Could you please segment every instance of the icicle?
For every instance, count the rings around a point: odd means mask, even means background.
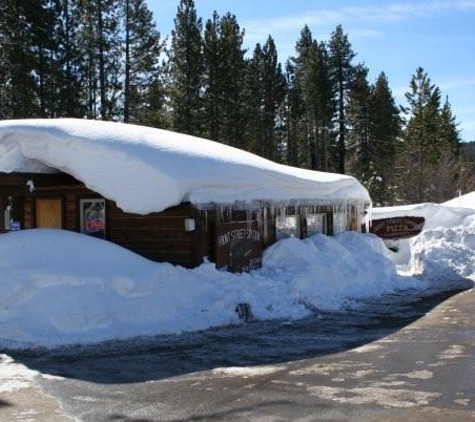
[[[263,234],[265,243],[267,243],[269,240],[268,227],[268,211],[267,207],[264,207],[263,212]]]

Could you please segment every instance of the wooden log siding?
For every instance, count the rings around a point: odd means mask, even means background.
[[[196,239],[200,234],[198,224],[195,231],[185,232],[185,218],[195,218],[195,211],[190,204],[182,204],[159,213],[153,213],[146,215],[140,215],[123,212],[113,201],[107,201],[106,216],[107,229],[106,233],[107,239],[150,259],[157,261],[169,262],[189,267],[200,265],[202,256],[195,249]]]
[[[106,239],[154,261],[167,262],[193,268],[202,263],[205,256],[213,260],[215,253],[214,248],[215,224],[217,220],[226,222],[235,221],[245,221],[249,218],[264,221],[264,208],[250,213],[246,211],[227,209],[223,211],[214,209],[205,212],[197,209],[189,203],[184,203],[161,212],[142,215],[123,212],[114,201],[106,200]],[[35,199],[40,198],[61,198],[63,206],[63,229],[80,232],[80,200],[102,198],[99,194],[88,189],[83,184],[67,174],[0,174],[0,198],[15,196],[21,200],[21,220],[22,228],[34,228],[36,224],[35,219]],[[267,239],[264,235],[264,227],[262,227],[262,240],[264,248],[274,243],[276,238],[275,227],[275,216],[268,207],[267,212]],[[329,206],[310,207],[310,212],[327,214],[327,234],[333,234],[333,208]],[[285,214],[292,214],[296,212],[300,219],[302,237],[306,236],[305,210],[292,207],[288,207]],[[196,228],[190,232],[185,232],[185,220],[188,218],[194,219]],[[31,193],[26,185],[28,180],[33,180],[36,188]],[[354,207],[349,214],[356,213]],[[1,214],[0,221],[4,218]]]

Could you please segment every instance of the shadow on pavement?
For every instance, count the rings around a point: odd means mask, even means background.
[[[221,367],[277,364],[302,359],[306,359],[347,350],[366,344],[387,336],[415,321],[446,299],[462,290],[423,296],[419,293],[406,291],[356,303],[352,302],[347,310],[338,312],[316,312],[313,316],[297,321],[258,321],[231,327],[226,327],[185,334],[132,339],[125,341],[116,341],[87,346],[71,346],[51,350],[7,351],[15,360],[41,373],[100,384],[122,384],[157,380]]]
[[[12,403],[8,401],[1,399],[0,400],[0,408],[4,407],[8,407],[12,406]]]

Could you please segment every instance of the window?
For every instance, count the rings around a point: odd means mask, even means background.
[[[297,215],[282,215],[276,217],[276,221],[275,225],[276,231],[276,239],[279,240],[285,238],[291,237],[295,237],[300,238],[300,229]]]
[[[105,201],[104,199],[82,199],[80,202],[80,229],[81,233],[99,238],[105,239],[106,235],[106,224]]]
[[[335,212],[333,215],[333,234],[336,235],[344,232],[348,230],[348,216],[347,211],[338,211],[340,212]]]
[[[322,213],[316,214],[310,214],[306,215],[307,237],[309,237],[319,233],[322,234],[327,234],[327,218],[326,214]]]

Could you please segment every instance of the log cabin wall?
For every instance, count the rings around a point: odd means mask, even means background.
[[[202,234],[198,220],[195,231],[185,232],[185,218],[199,218],[199,213],[189,204],[184,203],[161,212],[142,215],[127,213],[121,210],[114,201],[106,200],[106,239],[150,259],[161,262],[168,262],[188,267],[198,266],[203,261],[200,246]],[[54,174],[50,175],[38,174],[1,174],[0,179],[0,200],[12,196],[20,205],[20,219],[21,228],[27,229],[36,228],[36,209],[35,204],[38,199],[60,199],[62,206],[62,228],[69,231],[80,232],[80,199],[103,199],[101,195],[87,188],[83,184],[72,177],[64,174]],[[27,185],[27,181],[32,181],[35,188],[31,193]],[[4,232],[3,215],[4,206],[2,204],[2,223],[0,232]],[[206,238],[204,243],[211,243]]]
[[[276,218],[278,215],[295,216],[299,226],[298,237],[303,238],[308,236],[307,218],[309,214],[324,214],[326,222],[325,234],[332,235],[334,231],[333,224],[334,208],[330,206],[272,208],[264,208],[252,211],[234,210],[230,207],[222,209],[217,208],[206,211],[200,211],[187,202],[161,212],[142,215],[123,212],[113,201],[106,200],[106,223],[105,238],[108,240],[155,261],[177,264],[187,267],[199,266],[207,256],[212,261],[215,256],[215,225],[217,221],[228,222],[259,220],[262,234],[262,248],[268,247],[277,240]],[[4,231],[3,214],[6,198],[14,197],[16,211],[22,228],[28,229],[37,227],[36,216],[36,204],[38,199],[60,199],[62,211],[62,228],[71,231],[80,232],[80,199],[104,199],[97,193],[92,191],[71,176],[61,173],[52,175],[42,174],[0,174],[0,232]],[[359,224],[356,207],[351,207],[348,213],[348,228],[357,229]],[[185,231],[185,219],[193,219],[195,223],[195,231]],[[29,181],[33,181],[34,189],[30,192]]]

